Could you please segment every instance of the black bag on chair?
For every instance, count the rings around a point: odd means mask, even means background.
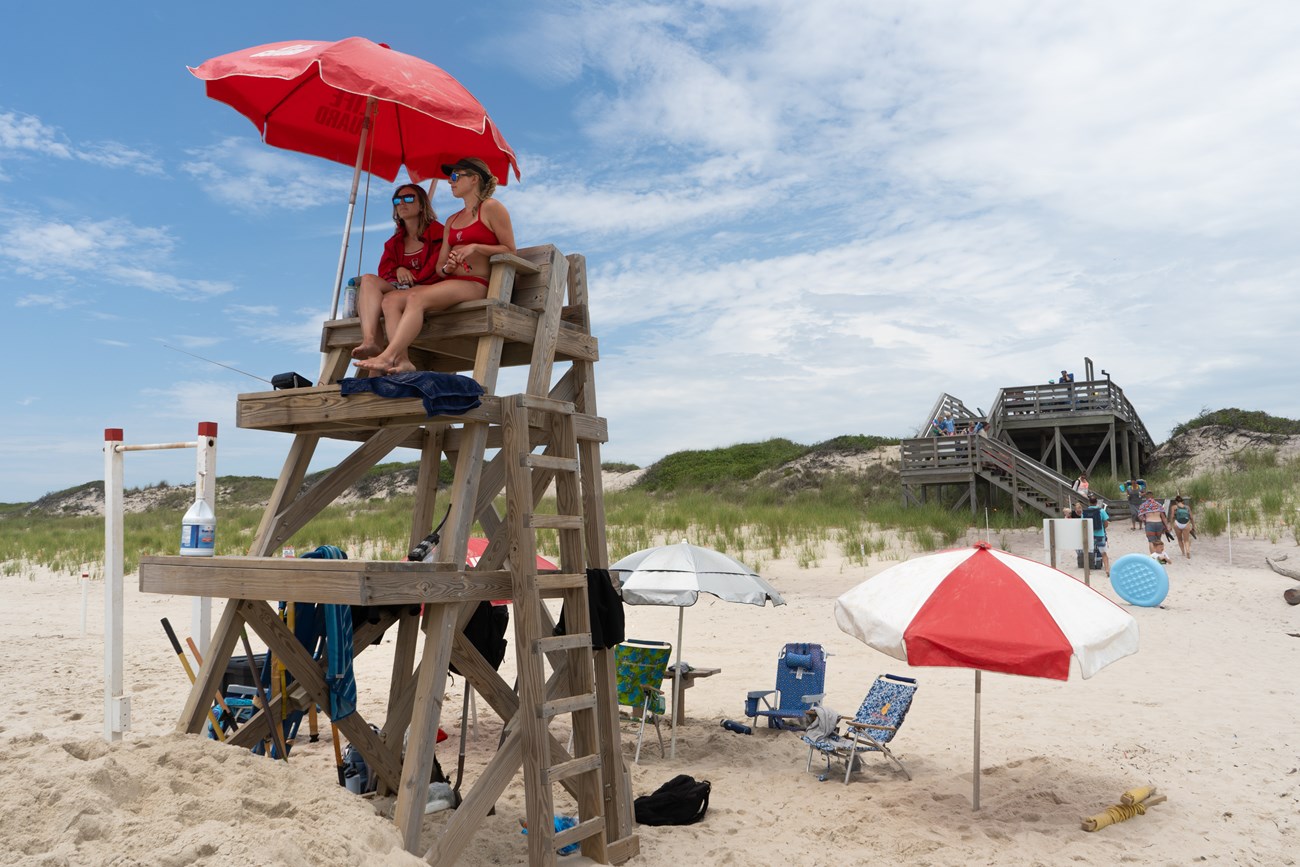
[[[651,794],[636,798],[634,802],[635,819],[638,823],[648,825],[685,825],[697,822],[704,818],[708,808],[711,785],[710,781],[698,781],[684,773],[673,778]]]

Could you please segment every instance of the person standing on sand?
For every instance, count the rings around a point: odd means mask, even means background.
[[[1110,573],[1110,562],[1107,547],[1106,528],[1108,524],[1109,515],[1104,506],[1100,505],[1097,495],[1091,494],[1088,498],[1089,506],[1083,509],[1081,517],[1092,520],[1094,550],[1100,551],[1103,564],[1107,577]]]
[[[1136,530],[1139,524],[1138,513],[1145,485],[1143,480],[1130,479],[1120,485],[1121,492],[1125,493],[1129,504],[1131,523],[1131,529]]]
[[[1172,512],[1171,518],[1178,543],[1181,551],[1185,558],[1190,559],[1191,542],[1195,532],[1195,521],[1189,507],[1180,494],[1174,498],[1171,508]]]
[[[462,302],[486,298],[490,257],[497,254],[515,252],[515,241],[510,216],[504,205],[492,198],[497,183],[485,162],[476,158],[463,158],[455,163],[441,166],[448,177],[452,195],[462,200],[463,208],[447,220],[437,266],[442,280],[432,285],[419,286],[406,292],[385,294],[383,302],[383,312],[389,334],[389,346],[378,355],[357,361],[356,367],[382,374],[405,372],[416,370],[407,353],[419,333],[427,313],[440,311]]]
[[[1145,533],[1149,546],[1149,553],[1154,553],[1156,544],[1169,529],[1165,508],[1160,502],[1156,500],[1151,492],[1147,491],[1137,513],[1140,522],[1144,525]]]

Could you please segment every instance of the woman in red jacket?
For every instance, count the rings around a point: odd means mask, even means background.
[[[371,357],[358,361],[357,366],[383,375],[415,370],[407,351],[420,332],[426,313],[444,310],[458,303],[486,298],[491,256],[502,253],[515,253],[516,247],[510,215],[504,205],[492,197],[496,187],[496,180],[483,160],[470,157],[442,166],[453,196],[463,201],[463,208],[448,219],[436,269],[443,279],[435,285],[421,285],[407,292],[385,297],[382,305],[389,341],[387,348]]]
[[[436,283],[441,277],[437,270],[445,227],[437,220],[430,198],[423,188],[415,184],[406,184],[397,188],[393,196],[393,218],[397,229],[386,243],[377,273],[362,276],[357,298],[357,312],[360,319],[362,342],[351,353],[355,359],[368,359],[379,354],[383,349],[378,340],[378,327],[384,296],[395,291],[402,292]],[[385,327],[390,332],[397,325],[395,321]]]

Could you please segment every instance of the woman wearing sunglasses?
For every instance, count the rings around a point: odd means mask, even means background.
[[[405,184],[397,188],[392,199],[396,231],[385,243],[377,274],[367,274],[362,277],[357,297],[357,312],[360,319],[362,342],[351,352],[355,359],[368,359],[383,351],[378,339],[379,320],[385,294],[434,283],[440,279],[438,267],[440,249],[443,243],[444,227],[437,219],[431,200],[423,188],[415,184]]]
[[[447,221],[437,265],[440,281],[432,285],[419,285],[406,292],[392,293],[383,297],[382,306],[389,342],[384,352],[358,362],[357,367],[385,374],[415,370],[408,356],[409,346],[420,332],[426,313],[443,310],[461,302],[486,298],[490,257],[494,254],[515,252],[515,241],[509,213],[503,204],[492,198],[497,182],[485,163],[477,158],[464,158],[455,163],[441,166],[448,177],[452,194],[463,202],[463,208]]]

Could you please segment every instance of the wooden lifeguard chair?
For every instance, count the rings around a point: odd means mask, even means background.
[[[227,604],[177,726],[180,732],[198,733],[244,625],[251,627],[293,675],[309,703],[330,707],[322,666],[294,638],[267,600],[384,606],[380,621],[356,626],[354,656],[396,623],[395,657],[384,724],[378,735],[358,712],[336,722],[377,776],[382,791],[398,793],[395,816],[406,850],[417,851],[449,663],[453,663],[506,724],[501,745],[426,855],[432,865],[454,863],[516,772],[523,767],[530,865],[554,865],[558,848],[580,841],[584,855],[602,863],[622,863],[640,852],[633,829],[630,786],[621,750],[613,652],[591,648],[587,570],[608,568],[599,446],[608,439],[606,422],[596,412],[594,369],[599,347],[589,328],[585,260],[545,245],[493,257],[488,297],[429,316],[410,353],[421,370],[468,371],[486,389],[481,406],[462,415],[427,417],[420,399],[341,394],[338,384],[361,337],[358,319],[328,321],[324,328],[322,375],[315,387],[240,395],[237,418],[240,427],[293,433],[295,438],[247,557],[142,557],[139,578],[143,591],[225,597]],[[443,453],[455,464],[448,518],[434,562],[286,559],[270,556],[365,472],[400,445],[420,451],[420,471],[409,536],[412,546],[431,531],[436,513],[437,477]],[[518,687],[510,687],[461,633],[478,601],[512,599]],[[356,450],[310,490],[302,490],[308,466],[321,437],[356,441]],[[578,823],[560,834],[553,831],[553,785],[561,784],[577,803]],[[536,531],[558,533],[560,571],[538,574]],[[496,394],[501,366],[527,366],[527,386],[521,394]],[[476,519],[489,539],[487,549],[473,569],[465,567],[469,534]],[[573,754],[550,732],[549,721],[564,714],[572,718]],[[252,746],[267,726],[256,718],[229,739],[235,745]],[[563,598],[566,634],[557,636],[543,599]],[[552,483],[556,492],[556,514],[540,514],[535,510]],[[506,514],[499,514],[493,500],[505,490]],[[556,363],[569,363],[568,370],[555,379]],[[268,710],[276,719],[279,697]],[[403,758],[403,734],[411,730]]]

